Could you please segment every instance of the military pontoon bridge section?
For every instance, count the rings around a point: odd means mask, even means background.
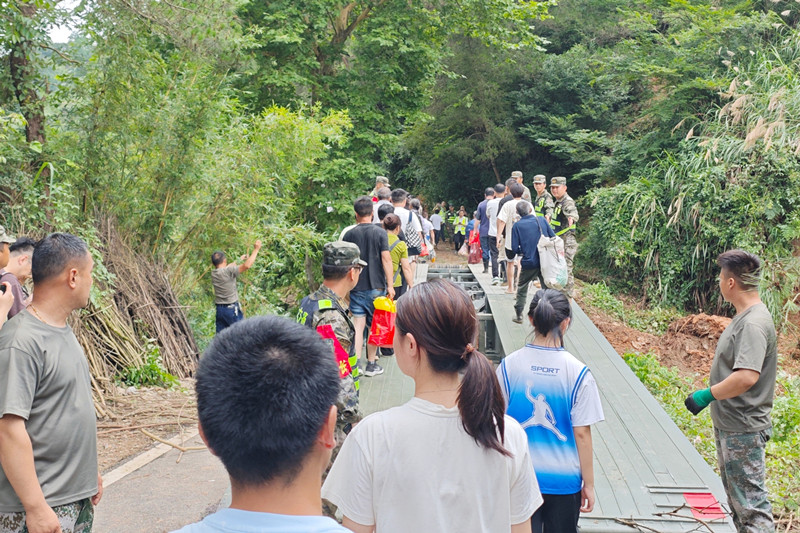
[[[721,481],[578,305],[573,302],[571,326],[566,336],[566,348],[590,367],[599,387],[606,420],[593,427],[596,504],[593,512],[582,516],[579,524],[582,532],[629,532],[633,531],[666,532],[706,531],[723,533],[735,531],[730,521],[708,512],[703,515],[701,505],[716,507],[715,500],[725,502]],[[418,282],[436,277],[445,277],[462,286],[471,295],[481,322],[480,349],[496,362],[524,345],[531,337],[530,325],[519,325],[512,322],[514,295],[505,293],[505,287],[491,285],[491,276],[482,272],[482,265],[454,267],[420,264],[415,277]],[[413,396],[414,383],[397,368],[393,358],[381,358],[386,371],[383,375],[361,379],[361,404],[367,413],[402,404]]]

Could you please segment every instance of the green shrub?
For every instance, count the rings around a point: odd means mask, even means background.
[[[631,306],[627,306],[613,295],[606,283],[602,282],[582,286],[581,294],[585,302],[598,309],[623,322],[628,326],[641,331],[658,335],[663,334],[674,320],[680,316],[677,310],[656,306],[649,309],[638,309]]]
[[[800,379],[780,371],[778,376],[779,390],[776,395],[772,414],[773,428],[773,437],[767,445],[766,451],[767,484],[776,517],[797,510],[800,506]],[[684,406],[685,397],[695,390],[691,378],[679,376],[677,370],[663,367],[653,353],[642,354],[629,352],[623,355],[624,360],[692,443],[708,464],[718,471],[713,432],[708,409],[693,417]]]
[[[154,386],[167,388],[171,388],[178,385],[178,379],[166,371],[162,364],[159,347],[151,341],[147,345],[148,353],[146,357],[146,363],[139,367],[129,367],[124,369],[118,373],[116,378],[118,382],[125,385],[138,387],[145,386]]]

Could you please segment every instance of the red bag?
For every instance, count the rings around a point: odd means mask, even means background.
[[[424,242],[423,241],[420,254],[420,257],[426,257],[426,256],[430,255],[430,253],[426,243]]]
[[[482,260],[482,252],[479,243],[471,243],[470,248],[468,259],[468,264],[479,264]]]
[[[386,296],[375,298],[374,303],[375,309],[368,339],[368,344],[381,347],[392,347],[393,341],[395,330],[396,308],[395,302]]]

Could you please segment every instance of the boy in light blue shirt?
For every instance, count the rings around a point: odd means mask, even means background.
[[[260,316],[239,322],[217,334],[201,359],[197,375],[196,388],[200,434],[212,453],[219,457],[230,475],[232,496],[231,507],[210,515],[200,522],[183,527],[178,533],[349,533],[334,520],[322,516],[320,492],[322,475],[330,461],[331,453],[336,443],[334,433],[337,415],[335,404],[339,390],[339,371],[332,351],[315,331],[295,322],[275,316]]]

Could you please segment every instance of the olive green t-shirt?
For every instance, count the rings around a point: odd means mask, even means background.
[[[26,420],[26,428],[31,440],[37,477],[47,502],[52,507],[78,501],[96,494],[98,473],[95,412],[91,391],[89,368],[83,351],[70,327],[57,328],[46,324],[36,318],[27,310],[23,310],[4,325],[0,331],[0,415],[13,414]],[[0,470],[0,512],[19,512],[25,510],[1,468]]]
[[[736,315],[720,336],[711,369],[710,382],[712,386],[722,381],[738,369],[749,369],[760,373],[758,381],[747,392],[733,398],[711,402],[711,416],[715,427],[724,431],[739,433],[751,433],[760,431],[771,427],[770,415],[773,404],[777,364],[777,337],[773,320],[767,308],[763,303],[759,303]]]
[[[393,287],[401,287],[403,279],[402,271],[400,275],[395,275],[402,268],[401,261],[404,258],[408,258],[408,253],[407,244],[403,241],[399,240],[398,236],[392,233],[387,233],[388,240],[393,266]],[[392,244],[397,241],[397,245],[392,248]]]
[[[239,266],[234,263],[223,268],[217,268],[210,273],[215,294],[215,304],[231,304],[238,301],[238,293],[236,283],[239,273]]]

